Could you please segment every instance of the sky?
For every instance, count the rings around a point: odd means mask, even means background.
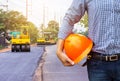
[[[64,16],[66,11],[69,7],[72,2],[72,0],[4,0],[0,0],[0,5],[4,5],[8,4],[8,11],[9,10],[15,10],[20,12],[29,19],[28,20],[28,21],[32,21],[38,28],[41,24],[45,23],[46,27],[48,23],[50,20],[55,20],[60,23],[61,23],[61,21]],[[28,12],[28,16],[26,16],[26,1],[28,1],[28,8],[27,6]],[[0,6],[0,8],[3,8],[3,6]],[[8,3],[6,2],[8,1]],[[4,8],[5,10],[5,7]]]

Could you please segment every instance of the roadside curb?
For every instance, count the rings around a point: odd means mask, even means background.
[[[43,67],[45,60],[45,56],[47,55],[46,48],[44,48],[44,52],[40,59],[39,63],[38,61],[38,66],[33,77],[33,80],[31,81],[44,81],[43,78]]]
[[[1,53],[6,52],[11,50],[11,48],[3,48],[5,49],[1,49],[0,52]]]

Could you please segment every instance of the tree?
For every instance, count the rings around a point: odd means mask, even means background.
[[[5,30],[9,30],[7,29],[12,30],[19,30],[21,25],[23,25],[27,24],[27,20],[20,12],[16,11],[6,11],[0,10],[0,27],[2,23],[2,28],[3,26]]]
[[[83,23],[85,27],[88,27],[88,16],[86,12],[85,14],[81,20],[80,19],[80,23]]]
[[[28,33],[30,34],[30,38],[32,43],[36,43],[37,37],[38,39],[38,34],[39,32],[37,28],[32,22],[28,22],[27,24],[29,28],[28,29]]]
[[[45,27],[43,31],[45,32],[49,32],[49,34],[45,34],[48,36],[48,39],[53,39],[53,40],[57,38],[58,31],[59,27],[59,23],[53,20],[52,20],[48,22],[48,27],[46,29]]]
[[[16,11],[8,11],[6,14],[7,17],[5,19],[7,20],[3,23],[7,26],[5,26],[6,29],[15,30],[20,30],[20,26],[22,25],[26,25],[27,24],[27,20],[20,12]]]
[[[24,26],[28,26],[28,33],[30,34],[31,42],[34,43],[35,42],[38,35],[38,31],[36,27],[32,22],[28,22],[26,18],[25,19],[25,15],[24,17],[20,12],[16,11],[11,10],[13,11],[6,11],[0,10],[0,28],[2,27],[2,30],[1,28],[0,31],[1,33],[1,29],[3,32],[3,30],[7,31],[8,30],[15,31],[13,30],[20,31],[21,31],[23,25]]]
[[[5,10],[4,12],[1,8],[0,11],[0,29],[4,29],[5,27],[4,23],[5,19]]]
[[[58,32],[59,28],[59,23],[53,20],[52,20],[50,21],[49,21],[47,29],[49,31],[52,33],[52,37],[57,37]]]
[[[59,23],[53,20],[49,21],[48,25],[48,29],[58,31],[59,29]]]
[[[88,34],[88,16],[86,12],[85,14],[81,20],[80,19],[80,23],[84,24],[84,27],[87,29],[85,30],[87,31],[83,32],[80,33],[87,36]]]

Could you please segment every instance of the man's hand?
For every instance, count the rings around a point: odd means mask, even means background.
[[[69,58],[68,57],[65,53],[61,52],[62,53],[57,53],[58,58],[60,59],[64,66],[73,66],[74,64],[74,62]]]
[[[59,39],[57,43],[57,52],[56,53],[59,59],[60,59],[64,66],[73,66],[74,64],[74,63],[63,51],[64,40],[63,39]]]

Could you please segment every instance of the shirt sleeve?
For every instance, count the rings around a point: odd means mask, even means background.
[[[72,34],[72,30],[74,26],[74,24],[78,22],[79,20],[80,22],[81,17],[84,15],[85,11],[85,0],[73,0],[72,4],[71,5],[67,11],[62,21],[62,22],[60,29],[59,27],[58,38],[65,39],[71,32]]]

